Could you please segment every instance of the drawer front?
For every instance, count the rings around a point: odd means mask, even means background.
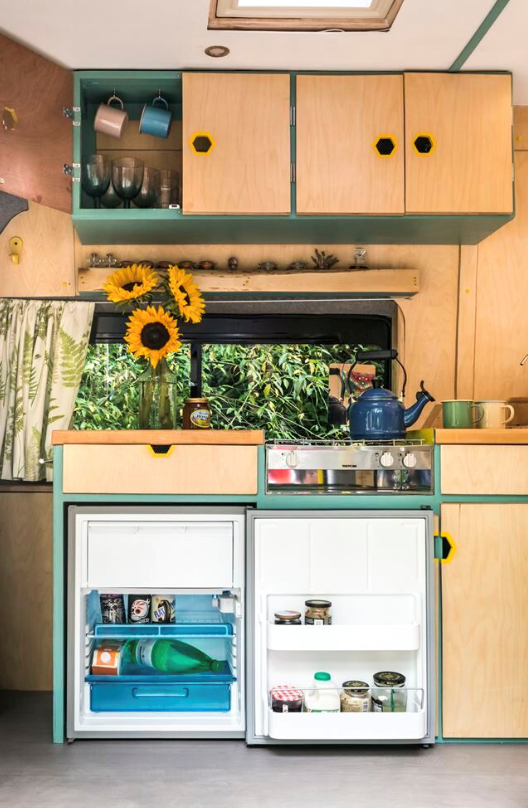
[[[478,495],[528,495],[528,446],[506,445],[446,445],[441,447],[441,492],[445,494]]]
[[[222,522],[122,523],[102,522],[90,523],[88,527],[87,551],[84,555],[85,573],[82,578],[90,588],[168,588],[230,588],[233,584],[233,551],[234,533],[233,522]]]
[[[120,712],[191,712],[230,711],[230,685],[222,683],[216,684],[194,684],[190,683],[176,684],[167,684],[115,683],[114,682],[91,684],[91,710],[95,712],[107,711]]]
[[[102,445],[64,445],[63,487],[64,493],[125,494],[185,494],[256,495],[258,482],[258,446],[192,445],[173,445],[167,455],[155,454],[148,445]]]

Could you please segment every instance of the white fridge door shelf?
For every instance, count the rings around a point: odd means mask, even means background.
[[[421,740],[425,737],[427,724],[425,711],[422,709],[416,712],[384,713],[280,713],[269,711],[269,738],[287,740],[338,741],[346,740],[375,741]]]
[[[420,646],[420,623],[415,622],[407,624],[356,624],[321,626],[302,625],[298,626],[284,626],[267,623],[267,649],[277,651],[398,651],[417,651]]]

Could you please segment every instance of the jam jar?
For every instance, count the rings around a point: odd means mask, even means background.
[[[211,414],[207,399],[203,398],[189,398],[185,403],[183,410],[183,429],[209,429],[211,426]]]
[[[301,613],[297,611],[291,610],[283,610],[275,612],[274,618],[275,616],[275,625],[301,625]]]
[[[306,625],[331,625],[332,619],[330,611],[332,605],[331,601],[315,599],[306,600],[305,602],[306,609],[304,621]]]
[[[407,707],[407,693],[405,689],[406,678],[403,674],[391,671],[382,671],[373,675],[374,689],[372,696],[373,712],[405,712]]]
[[[273,688],[270,692],[271,702],[271,708],[273,712],[302,712],[303,698],[303,691],[295,687],[287,685],[281,685]]]
[[[343,682],[343,690],[340,697],[341,707],[341,712],[356,712],[365,713],[371,711],[371,700],[368,683],[358,680],[350,680]]]

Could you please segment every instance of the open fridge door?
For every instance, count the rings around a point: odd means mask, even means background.
[[[287,511],[253,512],[248,519],[248,738],[248,744],[285,743],[434,743],[434,608],[432,512],[420,511],[371,511]],[[331,624],[313,625],[304,623],[305,601],[314,598],[331,601]],[[382,672],[398,673],[405,677],[404,687],[376,688],[373,675]],[[275,613],[284,610],[301,612],[301,624],[275,624]],[[343,688],[343,682],[365,683],[365,692]],[[313,708],[314,693],[334,710]],[[328,680],[313,684],[316,671],[330,674]]]

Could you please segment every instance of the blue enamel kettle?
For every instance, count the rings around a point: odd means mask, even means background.
[[[380,383],[375,380],[372,387],[364,391],[357,399],[350,404],[349,415],[350,436],[354,440],[385,441],[405,438],[406,429],[415,423],[423,410],[426,404],[435,400],[432,396],[424,387],[424,381],[420,385],[420,390],[416,395],[416,402],[406,410],[401,400],[392,391],[382,388]],[[374,359],[394,359],[398,362],[396,351],[367,351],[357,352],[356,361],[366,361]],[[406,374],[404,373],[404,383],[402,397],[405,388]]]

